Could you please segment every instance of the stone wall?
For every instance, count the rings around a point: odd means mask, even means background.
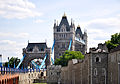
[[[29,72],[27,73],[20,73],[19,76],[19,84],[32,84],[34,80],[34,79],[38,79],[41,73],[42,72],[30,72],[32,73]]]
[[[47,67],[47,82],[50,83],[55,83],[60,82],[61,78],[60,76],[61,70],[61,66],[59,65],[54,66],[56,65],[51,65]]]
[[[120,84],[120,46],[116,47],[115,49],[111,50],[111,51],[108,56],[109,60],[108,61],[108,84]]]
[[[107,84],[107,80],[108,74],[107,75],[108,69],[108,53],[100,52],[98,53],[90,53],[89,56],[89,64],[90,68],[89,66],[90,80],[90,84]]]
[[[82,61],[84,60],[80,60],[74,59],[72,60],[70,60],[67,67],[62,67],[61,72],[61,83],[64,84],[88,84],[89,80],[87,79],[89,78],[88,75],[88,61],[86,60]],[[73,62],[76,61],[76,63]]]
[[[75,59],[72,60],[68,62],[68,66],[64,67],[62,67],[61,72],[61,80],[62,84],[107,84],[108,82],[107,83],[108,79],[107,79],[108,77],[108,73],[107,75],[108,69],[108,53],[106,52],[101,51],[97,52],[97,51],[95,52],[88,53],[84,56],[86,57],[82,60],[77,60],[76,58],[76,63],[74,63]]]

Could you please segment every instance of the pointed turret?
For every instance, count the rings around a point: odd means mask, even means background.
[[[66,17],[65,11],[63,17],[63,18]]]
[[[78,35],[79,34],[81,38],[82,36],[82,32],[80,26],[81,25],[78,25],[76,31],[76,35]]]
[[[56,20],[54,20],[54,29],[56,26]]]
[[[61,31],[60,30],[62,26],[62,25],[66,26],[66,31],[70,31],[70,27],[68,22],[66,14],[64,12],[64,15],[63,15],[60,23],[57,29],[57,31]]]

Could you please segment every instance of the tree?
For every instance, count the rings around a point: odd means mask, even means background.
[[[84,55],[79,51],[65,51],[65,52],[62,56],[61,55],[59,59],[58,57],[55,61],[55,65],[58,65],[67,66],[69,60],[76,59],[84,59]]]
[[[9,67],[14,68],[14,63],[15,61],[15,66],[17,66],[20,61],[21,60],[17,58],[19,57],[14,58],[16,57],[12,57],[9,61]],[[5,62],[4,66],[7,67],[8,67],[8,62]]]
[[[108,50],[109,51],[114,48],[118,46],[119,44],[120,46],[120,33],[115,33],[117,34],[111,35],[111,40],[109,40],[105,42],[107,46]]]

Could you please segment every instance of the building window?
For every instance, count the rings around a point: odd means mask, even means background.
[[[61,37],[61,34],[58,36]]]
[[[65,44],[63,42],[62,47],[63,48],[65,48]]]
[[[106,74],[106,69],[104,68],[102,68],[102,75],[105,76]]]
[[[59,53],[58,56],[61,56],[61,53]]]
[[[63,28],[62,31],[63,33]]]
[[[29,73],[29,77],[30,79],[30,75]]]
[[[95,62],[101,62],[101,58],[99,57],[95,57]]]
[[[97,76],[97,68],[95,68],[94,71],[94,76]]]
[[[43,47],[42,49],[41,47],[41,51],[44,51]]]
[[[59,44],[58,47],[59,49]]]
[[[96,57],[96,62],[99,62],[99,57]]]
[[[32,52],[33,49],[31,48],[28,50]]]

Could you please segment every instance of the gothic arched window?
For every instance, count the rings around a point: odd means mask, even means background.
[[[101,62],[101,58],[98,56],[96,57],[95,58],[95,62]]]
[[[97,76],[97,68],[95,68],[94,71],[94,76]]]

